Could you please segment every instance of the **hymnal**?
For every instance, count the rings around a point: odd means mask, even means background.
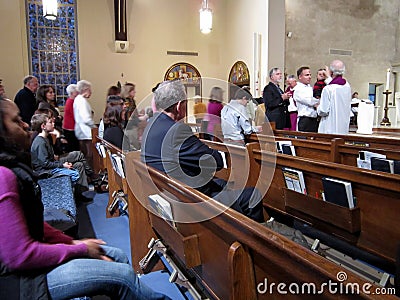
[[[371,170],[371,158],[373,157],[382,158],[386,158],[386,155],[385,155],[378,153],[367,151],[359,151],[359,156],[357,159],[357,167]]]
[[[284,145],[287,146],[291,146],[292,144],[292,142],[290,141],[276,141],[276,146],[278,154],[279,153],[289,154],[288,153],[284,153],[283,147]],[[288,151],[286,147],[286,152]],[[290,153],[289,155],[291,155]]]
[[[148,195],[149,202],[155,213],[162,218],[171,225],[171,226],[176,227],[173,216],[173,212],[172,208],[171,203],[159,195],[158,194]]]
[[[283,154],[292,155],[292,156],[296,156],[296,154],[295,147],[292,145],[283,144],[282,146],[281,144],[282,152]]]
[[[394,161],[392,160],[381,158],[376,157],[372,157],[371,160],[371,170],[375,170],[394,174]]]
[[[336,179],[324,177],[323,176],[322,180],[324,191],[324,200],[331,203],[345,207],[354,208],[354,201],[352,191],[351,182],[344,181]]]
[[[283,167],[282,170],[284,176],[286,187],[289,189],[300,193],[307,194],[306,189],[303,172],[298,170]]]

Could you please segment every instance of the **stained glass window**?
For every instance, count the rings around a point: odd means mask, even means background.
[[[78,67],[77,44],[77,33],[75,17],[76,9],[75,0],[58,0],[58,12],[56,20],[53,21],[43,18],[42,0],[26,0],[27,14],[27,23],[29,28],[28,41],[28,45],[30,45],[30,60],[31,74],[35,76],[39,79],[40,84],[50,84],[55,87],[57,100],[57,105],[64,105],[67,98],[66,87],[71,83],[76,83],[79,76]]]

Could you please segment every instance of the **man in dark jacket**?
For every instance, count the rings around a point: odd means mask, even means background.
[[[179,121],[186,117],[186,107],[187,103],[185,90],[183,84],[178,81],[162,83],[155,92],[155,103],[158,111],[148,123],[143,135],[141,157],[145,163],[161,171],[191,187],[242,213],[252,219],[259,222],[264,222],[261,193],[257,189],[250,187],[234,190],[227,190],[226,182],[214,178],[214,173],[223,168],[223,160],[221,154],[216,150],[210,148],[198,139],[192,132],[189,126]]]
[[[20,111],[21,118],[25,123],[30,124],[33,115],[37,108],[36,96],[35,95],[39,85],[38,80],[35,76],[29,75],[23,79],[24,87],[16,94],[14,102],[18,107]]]
[[[290,128],[290,119],[288,111],[289,100],[290,96],[288,93],[284,93],[282,89],[278,86],[282,79],[282,74],[281,70],[277,68],[274,68],[269,71],[270,80],[269,84],[264,88],[263,95],[263,100],[265,107],[267,122],[275,122],[275,128],[278,129]]]

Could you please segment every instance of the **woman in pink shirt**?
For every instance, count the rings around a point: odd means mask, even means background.
[[[79,94],[76,84],[69,84],[66,89],[68,95],[68,99],[66,101],[64,109],[64,118],[62,127],[64,132],[65,137],[68,142],[69,147],[69,151],[78,151],[80,150],[79,146],[79,142],[75,135],[75,131],[74,130],[75,126],[75,122],[73,109],[73,105],[75,97]]]
[[[221,123],[221,111],[223,107],[222,100],[223,102],[223,90],[219,87],[213,87],[210,92],[210,97],[209,102],[207,108],[207,114],[204,119],[208,121],[207,133],[209,134],[210,139],[212,139],[212,135],[214,134],[214,126]]]
[[[106,246],[104,241],[96,239],[75,240],[52,227],[43,221],[43,208],[40,189],[30,168],[24,163],[29,142],[28,124],[22,121],[15,103],[0,97],[0,254],[0,299],[67,299],[84,296],[106,295],[114,299],[170,299],[165,296],[155,292],[140,282],[122,251],[118,249]]]

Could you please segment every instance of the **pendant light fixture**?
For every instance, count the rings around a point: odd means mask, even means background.
[[[200,30],[203,34],[207,34],[211,32],[212,28],[212,11],[208,6],[208,2],[207,0],[203,0],[201,9],[200,10]]]
[[[43,15],[46,19],[51,20],[55,20],[57,16],[57,0],[44,0],[42,1],[43,7]]]

